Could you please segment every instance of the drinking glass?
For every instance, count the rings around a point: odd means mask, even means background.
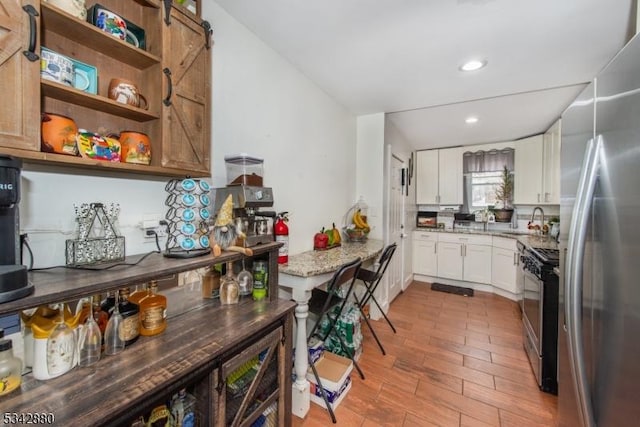
[[[123,325],[123,318],[119,311],[119,293],[117,290],[115,303],[113,311],[107,325],[105,332],[105,354],[110,355],[114,355],[124,350],[125,344],[124,340],[120,334],[120,330]]]
[[[93,295],[90,299],[90,306],[89,315],[85,323],[82,327],[80,331],[78,343],[78,349],[79,359],[78,364],[82,367],[86,367],[94,364],[100,360],[101,352],[101,345],[102,337],[100,329],[93,315]]]

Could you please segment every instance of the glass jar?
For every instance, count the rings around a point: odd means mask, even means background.
[[[22,361],[13,355],[12,342],[10,339],[0,339],[0,396],[8,394],[19,387],[21,382]]]
[[[218,298],[220,294],[220,285],[221,275],[215,266],[210,266],[205,269],[205,272],[202,276],[202,298]]]
[[[222,277],[220,287],[220,301],[222,305],[237,304],[239,301],[239,285],[236,279],[233,275],[232,263],[230,261],[227,265],[226,273],[224,277]]]

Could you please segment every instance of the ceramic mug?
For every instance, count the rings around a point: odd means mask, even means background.
[[[45,152],[51,152],[61,154],[78,155],[78,148],[76,142],[76,134],[79,132],[77,126],[73,119],[60,115],[45,112],[42,115],[41,122],[41,149]]]
[[[151,161],[151,144],[148,135],[135,131],[121,131],[118,138],[121,145],[121,162],[149,165]]]
[[[84,70],[74,69],[74,82],[73,87],[81,91],[86,91],[89,87],[91,82],[88,74]]]
[[[118,15],[106,9],[98,8],[95,14],[95,26],[121,40],[125,41],[127,36],[127,28],[125,20]]]
[[[120,78],[115,78],[110,81],[108,92],[108,97],[117,102],[145,109],[148,109],[148,104],[146,99],[139,91],[138,87],[132,82],[128,80]],[[143,101],[143,105],[141,105],[141,101]]]
[[[41,48],[41,76],[42,78],[72,87],[74,82],[74,72],[73,61],[69,58],[56,52],[50,50],[46,48]]]

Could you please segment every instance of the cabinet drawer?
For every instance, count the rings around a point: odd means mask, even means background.
[[[493,244],[492,242],[493,247],[505,249],[515,251],[517,250],[517,243],[516,239],[512,238],[501,237],[493,236]]]
[[[438,233],[433,232],[419,231],[414,231],[413,234],[413,238],[414,240],[427,241],[437,241],[438,239]]]
[[[486,245],[491,246],[492,242],[492,236],[490,235],[471,234],[465,233],[441,233],[438,237],[438,241],[443,242],[459,243],[481,245]]]

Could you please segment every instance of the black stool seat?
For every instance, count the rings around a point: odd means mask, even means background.
[[[365,287],[365,292],[360,298],[354,293],[354,298],[366,323],[378,345],[383,355],[387,355],[384,349],[368,318],[362,309],[371,301],[376,305],[395,334],[396,330],[392,323],[380,306],[374,295],[374,293],[381,281],[385,273],[395,251],[397,247],[396,242],[385,247],[377,263],[378,267],[375,271],[362,268],[357,273],[356,278],[362,281]]]

